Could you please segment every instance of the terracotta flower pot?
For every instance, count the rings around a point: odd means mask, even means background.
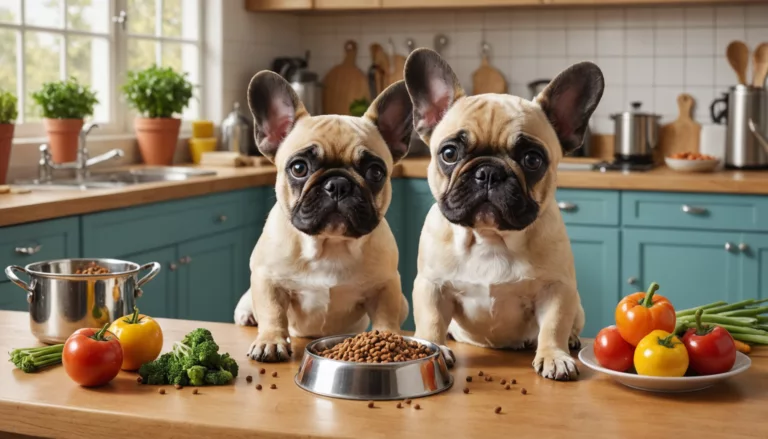
[[[14,124],[0,124],[0,184],[5,184],[8,170],[11,152],[14,128]]]
[[[167,166],[172,164],[177,144],[180,128],[181,120],[176,118],[145,118],[137,117],[135,120],[135,127],[140,153],[145,163],[151,165],[163,165]]]
[[[49,143],[49,147],[54,162],[59,163],[71,162],[76,160],[77,156],[78,136],[84,124],[83,119],[49,119],[47,118],[42,120],[47,133]]]

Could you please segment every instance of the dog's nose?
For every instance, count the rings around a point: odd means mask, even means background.
[[[340,176],[335,176],[327,179],[323,185],[324,190],[333,200],[339,201],[347,197],[352,191],[352,186],[350,182],[347,178]]]
[[[489,189],[496,186],[500,183],[505,179],[505,175],[503,171],[497,167],[493,166],[481,166],[476,169],[475,174],[475,179],[478,184],[485,187]]]

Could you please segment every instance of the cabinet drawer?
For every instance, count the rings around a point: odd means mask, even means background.
[[[558,189],[556,193],[556,200],[560,209],[563,218],[566,224],[599,225],[606,225],[617,226],[619,223],[619,191],[587,190]]]
[[[237,228],[247,224],[256,223],[264,214],[264,195],[260,188],[256,190],[247,190],[155,204],[88,215],[83,218],[83,253],[89,257],[113,257],[120,254],[128,254],[177,243],[203,236]]]
[[[768,231],[768,197],[736,195],[717,195],[682,193],[625,192],[622,197],[622,216],[624,225],[632,226],[722,230]]]
[[[11,282],[0,282],[0,310],[9,311],[28,311],[27,295],[26,291],[17,286]]]
[[[79,247],[80,243],[79,234],[79,219],[74,217],[0,228],[0,270],[9,265],[17,265],[24,266],[30,263],[47,260],[79,257]],[[0,276],[4,281],[6,276]]]

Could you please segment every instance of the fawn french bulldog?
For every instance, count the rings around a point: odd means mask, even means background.
[[[557,166],[564,154],[581,146],[589,119],[603,94],[604,78],[598,66],[584,61],[563,71],[532,102],[512,95],[490,94],[466,96],[450,66],[436,52],[420,48],[408,57],[405,68],[405,81],[414,106],[414,127],[431,151],[427,182],[437,202],[427,215],[420,239],[417,276],[414,283],[413,302],[417,337],[440,344],[449,364],[454,363],[453,353],[444,345],[448,334],[459,341],[491,348],[537,347],[533,367],[543,377],[559,380],[574,379],[579,373],[568,349],[580,346],[578,337],[585,320],[576,283],[573,257],[563,221],[555,200]]]
[[[310,116],[288,83],[276,73],[262,71],[252,78],[248,91],[248,103],[255,120],[257,148],[277,166],[276,189],[277,202],[271,211],[250,259],[251,287],[241,298],[235,310],[235,321],[240,324],[257,324],[260,332],[246,354],[254,360],[270,362],[287,360],[291,354],[290,337],[316,337],[365,331],[370,321],[375,329],[398,332],[408,312],[408,304],[401,290],[396,241],[384,217],[391,200],[391,176],[394,164],[406,155],[412,126],[412,105],[403,81],[394,84],[381,93],[362,117],[332,115]]]

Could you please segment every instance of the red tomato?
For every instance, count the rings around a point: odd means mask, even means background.
[[[634,348],[626,341],[621,336],[616,326],[610,326],[603,329],[598,333],[593,347],[595,356],[598,362],[601,366],[611,370],[623,372],[629,370],[633,363]]]
[[[62,362],[66,372],[72,380],[83,386],[90,387],[103,385],[112,380],[119,373],[123,359],[123,352],[119,341],[115,335],[105,330],[108,324],[101,329],[84,328],[77,331],[70,336],[65,343],[62,355]]]
[[[697,328],[690,328],[681,339],[688,352],[690,369],[701,375],[709,375],[727,372],[733,367],[736,357],[736,347],[733,339],[728,331],[718,326],[705,326],[701,324],[701,312],[696,313]]]

